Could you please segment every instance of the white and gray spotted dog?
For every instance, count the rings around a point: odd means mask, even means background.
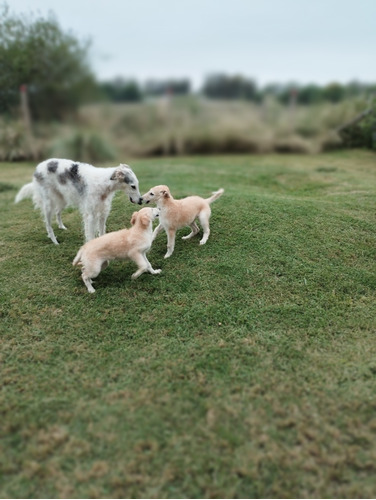
[[[56,244],[58,243],[51,224],[52,217],[55,213],[59,229],[66,229],[61,218],[61,212],[67,206],[77,206],[83,218],[85,238],[86,242],[106,233],[106,223],[111,207],[113,197],[116,191],[120,190],[126,193],[132,203],[142,204],[142,198],[139,191],[139,185],[137,177],[128,165],[122,164],[116,167],[100,168],[88,164],[65,159],[49,159],[39,164],[36,168],[32,182],[23,186],[15,198],[16,203],[26,198],[33,198],[35,207],[40,208],[44,217],[48,237]]]

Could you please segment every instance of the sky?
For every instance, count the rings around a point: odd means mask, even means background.
[[[189,78],[194,88],[199,88],[207,76],[218,73],[232,75],[239,74],[252,79],[261,86],[272,83],[325,84],[333,82],[347,83],[354,80],[366,83],[376,83],[376,0],[144,0],[7,0],[12,13],[37,14],[45,18],[51,13],[55,16],[64,32],[71,32],[80,40],[91,40],[90,57],[91,65],[99,80],[110,80],[117,77],[134,78],[142,84],[149,79]]]

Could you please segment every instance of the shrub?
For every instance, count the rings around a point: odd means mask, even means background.
[[[345,146],[350,147],[363,147],[376,150],[376,99],[369,109],[360,115],[358,120],[356,119],[347,126],[345,126],[340,130],[340,134]]]
[[[81,161],[93,162],[106,161],[114,160],[116,155],[114,149],[110,143],[101,136],[91,132],[85,132],[77,130],[73,132],[65,138],[55,140],[49,149],[49,156],[58,157],[67,157]]]

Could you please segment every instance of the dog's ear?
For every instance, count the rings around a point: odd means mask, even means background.
[[[161,193],[164,198],[169,198],[170,196],[168,191],[166,190],[162,190]]]
[[[138,214],[138,212],[134,212],[132,215],[131,220],[131,225],[134,225],[136,222]]]
[[[130,174],[129,176],[125,170],[124,172],[124,168],[122,165],[115,170],[110,178],[110,180],[122,182],[124,182],[128,184],[132,181],[131,180]]]
[[[147,215],[145,214],[140,217],[140,223],[143,228],[147,228],[149,226],[150,222],[150,217]]]
[[[121,180],[122,177],[124,177],[124,175],[122,171],[118,169],[116,169],[113,173],[111,177],[110,176],[110,180]]]

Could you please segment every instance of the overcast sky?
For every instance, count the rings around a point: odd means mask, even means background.
[[[207,75],[215,73],[240,74],[254,79],[258,84],[295,82],[324,84],[334,81],[345,83],[355,80],[373,84],[376,80],[376,0],[94,0],[8,0],[9,8],[16,13],[36,13],[45,17],[52,11],[64,31],[71,31],[79,39],[92,39],[91,56],[92,66],[98,78],[102,80],[119,76],[138,79],[141,83],[150,78],[189,78],[197,89]]]

